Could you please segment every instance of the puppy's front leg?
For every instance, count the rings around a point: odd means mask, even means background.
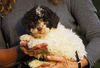
[[[29,41],[34,39],[34,37],[30,35],[26,34],[25,34],[21,36],[20,35],[20,40],[23,41]]]

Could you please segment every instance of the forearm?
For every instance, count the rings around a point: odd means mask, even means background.
[[[45,48],[46,51],[46,46],[47,46],[47,44],[40,44],[40,45],[37,45],[29,50],[27,50],[27,45],[26,46],[27,42],[23,41],[20,42],[20,45],[18,45],[16,47],[10,48],[9,49],[0,49],[0,67],[2,66],[2,67],[8,67],[14,65],[16,63],[16,61],[19,62],[21,58],[22,59],[25,55],[33,56],[39,54],[42,51],[43,48]],[[35,52],[35,54],[32,51],[34,51],[34,49],[37,49],[37,52]],[[39,52],[38,50],[40,50]],[[42,49],[41,48],[42,48]],[[43,51],[44,51],[44,50]],[[30,52],[31,51],[31,52]]]
[[[92,40],[91,41],[88,45],[86,49],[86,50],[88,54],[87,53],[87,58],[90,64],[90,66],[93,66],[96,61],[100,59],[100,38],[95,38]]]
[[[85,36],[89,43],[87,47],[86,46],[86,50],[88,54],[87,53],[87,58],[90,64],[90,67],[92,65],[93,66],[96,61],[100,59],[100,20],[99,20],[97,15],[96,14],[96,10],[94,6],[93,5],[91,0],[71,0],[75,2],[72,6],[74,7],[72,7],[73,11],[72,12],[75,17],[77,21],[80,26],[81,33]]]
[[[17,51],[17,47],[12,47],[14,48],[4,49],[0,49],[0,68],[2,66],[6,67],[14,65],[16,62],[17,57],[18,55]]]

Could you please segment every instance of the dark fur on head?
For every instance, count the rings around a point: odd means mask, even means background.
[[[55,14],[57,13],[55,13],[50,9],[49,8],[44,6],[40,6],[40,8],[44,9],[42,10],[41,11],[42,16],[39,16],[36,12],[36,8],[37,10],[38,6],[36,6],[34,7],[26,13],[22,19],[22,23],[26,29],[30,30],[31,28],[35,28],[35,27],[37,24],[38,20],[41,20],[45,22],[48,21],[49,23],[47,26],[47,27],[52,28],[56,28],[58,24],[59,20],[59,17]]]

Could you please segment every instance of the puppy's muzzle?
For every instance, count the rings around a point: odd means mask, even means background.
[[[38,27],[37,29],[38,31],[42,31],[42,27]]]

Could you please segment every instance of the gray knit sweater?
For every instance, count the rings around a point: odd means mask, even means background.
[[[19,40],[19,36],[25,33],[26,33],[26,32],[23,27],[21,23],[21,19],[25,13],[35,5],[44,5],[48,7],[53,10],[53,11],[57,13],[57,14],[60,18],[60,22],[66,26],[66,28],[70,28],[74,30],[76,29],[76,25],[78,24],[80,25],[81,33],[81,34],[85,36],[87,41],[88,41],[88,45],[87,45],[86,49],[88,53],[87,58],[89,61],[91,66],[93,66],[96,61],[100,59],[100,22],[96,14],[96,10],[91,1],[92,0],[65,0],[60,4],[56,6],[55,6],[47,0],[17,0],[16,4],[14,8],[11,13],[6,16],[2,21],[2,25],[0,25],[0,46],[3,47],[5,46],[5,43],[3,42],[7,42],[10,46],[10,47],[14,46],[12,45]],[[2,27],[2,31],[1,29]]]

